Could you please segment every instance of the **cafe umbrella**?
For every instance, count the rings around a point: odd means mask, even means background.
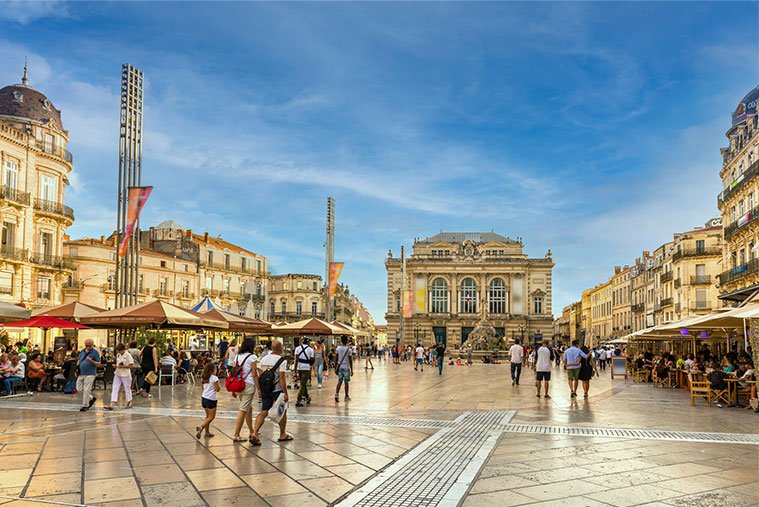
[[[31,312],[29,309],[13,304],[2,302],[0,302],[0,323],[18,320],[28,318]]]
[[[29,319],[5,323],[3,326],[7,328],[36,328],[44,330],[43,347],[43,353],[47,348],[47,333],[49,329],[89,329],[89,327],[73,322],[55,317],[44,315],[40,315]]]

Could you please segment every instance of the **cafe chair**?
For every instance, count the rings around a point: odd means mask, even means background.
[[[163,385],[162,379],[165,377],[170,379],[170,383],[173,387],[175,384],[175,374],[174,365],[168,364],[170,365],[161,365],[159,372],[159,377],[158,386]]]
[[[723,403],[729,406],[732,404],[731,395],[731,390],[728,384],[725,383],[724,387],[715,388],[711,388],[712,397],[717,403],[720,407]]]
[[[695,407],[695,399],[698,397],[702,397],[706,399],[708,406],[711,406],[712,396],[712,392],[710,382],[706,381],[700,381],[690,380],[690,389],[691,405]]]
[[[31,392],[29,385],[28,372],[28,369],[25,370],[25,376],[23,380],[19,382],[12,383],[12,390],[13,394],[18,394],[19,391],[22,390],[22,392]]]
[[[652,373],[653,377],[654,387],[671,387],[672,385],[671,379],[668,371],[662,376],[659,375],[658,371],[654,369]]]
[[[93,389],[97,386],[98,382],[102,383],[104,391],[105,389],[106,391],[108,383],[113,383],[114,374],[115,370],[112,363],[106,363],[105,367],[101,369],[98,369],[95,380],[93,384]]]
[[[636,382],[647,382],[648,380],[648,376],[649,372],[650,371],[645,368],[636,368],[633,372],[633,381]]]

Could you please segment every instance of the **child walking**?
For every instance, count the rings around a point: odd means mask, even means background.
[[[214,436],[209,430],[211,424],[215,418],[217,406],[217,393],[220,389],[220,384],[217,375],[217,369],[215,363],[209,362],[202,371],[201,376],[203,391],[201,400],[206,416],[202,425],[196,428],[196,438],[200,440],[203,430],[205,430],[205,437],[209,438]]]

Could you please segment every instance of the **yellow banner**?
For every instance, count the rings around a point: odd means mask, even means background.
[[[417,277],[415,281],[414,308],[414,312],[417,314],[422,314],[426,313],[427,307],[427,296],[426,277]]]
[[[329,299],[331,300],[334,296],[338,282],[340,276],[344,266],[344,262],[334,262],[330,264],[329,283]]]

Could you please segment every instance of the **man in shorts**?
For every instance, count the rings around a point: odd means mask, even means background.
[[[415,363],[414,370],[417,371],[419,367],[423,373],[424,358],[425,352],[424,348],[420,343],[415,350]]]
[[[335,394],[335,402],[339,402],[339,396],[341,385],[345,384],[345,401],[350,401],[351,399],[349,395],[349,385],[350,379],[353,373],[352,355],[353,355],[351,347],[348,346],[348,336],[342,336],[341,339],[342,345],[337,347],[335,360],[337,365],[337,373],[338,381]]]
[[[269,411],[277,400],[281,393],[283,394],[285,403],[289,401],[285,375],[287,370],[287,360],[282,360],[279,365],[277,373],[279,381],[275,384],[273,392],[270,397],[261,392],[261,412],[257,415],[255,423],[254,432],[251,436],[250,441],[252,445],[257,446],[261,445],[259,434],[260,430],[268,415]],[[257,379],[265,371],[273,367],[280,361],[283,351],[283,345],[281,341],[275,340],[272,344],[270,353],[263,357],[257,364]],[[279,422],[280,434],[278,440],[280,442],[293,440],[293,437],[286,432],[287,417],[286,412]]]
[[[567,371],[568,382],[571,392],[570,398],[571,397],[575,398],[579,380],[581,358],[587,358],[587,355],[576,346],[580,343],[576,340],[573,340],[570,348],[567,349],[564,353],[564,367]]]
[[[547,341],[543,341],[542,346],[538,348],[535,354],[536,358],[535,360],[536,378],[537,397],[540,398],[541,394],[541,382],[544,383],[544,398],[550,398],[548,393],[550,378],[551,380],[551,366],[553,353]]]

